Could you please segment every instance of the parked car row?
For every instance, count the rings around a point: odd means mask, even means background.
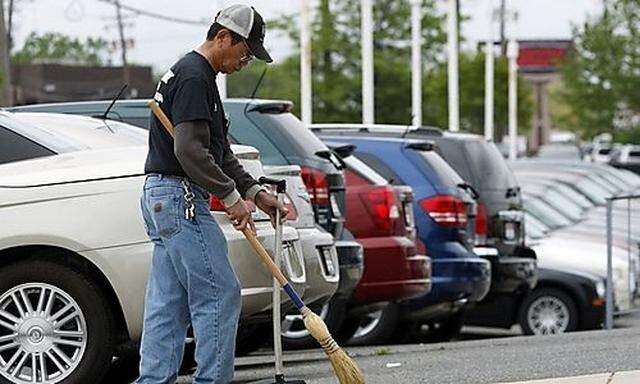
[[[387,125],[331,124],[305,126],[292,112],[293,103],[277,100],[229,99],[224,102],[231,121],[229,138],[242,165],[255,177],[266,175],[287,180],[288,223],[282,240],[285,251],[283,270],[308,305],[323,317],[333,335],[341,343],[372,344],[421,339],[444,341],[457,337],[464,323],[504,327],[519,324],[526,334],[548,334],[599,327],[604,315],[604,282],[597,246],[587,242],[602,227],[600,207],[607,195],[631,188],[629,182],[606,168],[558,167],[558,178],[567,181],[569,172],[584,189],[551,181],[551,172],[532,177],[524,164],[507,164],[494,144],[476,135],[444,132],[438,129]],[[127,351],[136,351],[141,331],[143,297],[151,251],[138,208],[150,115],[146,100],[122,100],[110,107],[110,100],[21,106],[0,114],[0,220],[10,226],[0,234],[0,377],[15,381],[56,383],[71,377],[83,382],[98,379],[113,356],[127,356]],[[230,225],[219,201],[213,196],[210,209],[227,238],[233,266],[242,284],[243,308],[237,338],[237,354],[248,354],[271,340],[271,279],[239,232]],[[634,307],[640,262],[636,245],[633,261],[621,255],[627,251],[619,238],[615,291],[616,306],[620,312]],[[305,348],[315,345],[289,300],[282,301],[282,337],[286,348]],[[274,232],[265,213],[253,212],[260,240],[272,250]],[[193,346],[188,337],[184,364],[193,367]],[[583,248],[588,256],[572,256]],[[564,249],[572,238],[577,246]]]

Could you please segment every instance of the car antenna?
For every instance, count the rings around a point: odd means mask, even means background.
[[[254,99],[260,86],[261,86],[264,77],[265,77],[267,70],[268,66],[265,66],[262,72],[250,97],[250,101]],[[244,110],[244,114],[246,114],[248,108],[250,103],[246,103]]]
[[[111,103],[102,115],[94,116],[93,117],[99,118],[103,120],[106,120],[109,113],[112,108],[116,102],[121,96],[125,90],[127,88],[128,84],[124,84],[121,88],[117,95],[114,97]]]

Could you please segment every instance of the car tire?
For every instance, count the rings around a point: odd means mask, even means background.
[[[1,318],[6,325],[8,321],[18,325],[20,334],[25,336],[18,342],[28,344],[31,356],[36,356],[37,366],[34,380],[34,372],[23,363],[29,359],[29,355],[23,358],[27,353],[21,346],[2,350],[4,366],[0,366],[0,383],[27,383],[25,382],[56,384],[99,382],[107,371],[113,357],[115,330],[109,304],[100,287],[85,275],[74,269],[57,263],[33,259],[9,265],[0,269],[0,307],[5,313]],[[0,337],[12,333],[11,328],[0,327]],[[48,374],[43,376],[40,361],[42,361]],[[60,373],[58,379],[49,379],[52,375]],[[61,367],[54,363],[62,361]],[[7,318],[6,313],[9,313],[12,319]],[[12,365],[7,364],[14,358]],[[51,337],[57,331],[56,338]],[[54,321],[50,317],[57,317]]]
[[[430,324],[427,339],[430,342],[447,342],[455,339],[459,337],[462,328],[464,324],[466,313],[466,309],[462,309],[445,319]]]
[[[574,331],[578,328],[579,320],[579,314],[576,303],[572,297],[562,290],[554,288],[540,288],[535,290],[524,299],[520,307],[518,318],[521,327],[524,334],[529,335],[537,335],[554,334]],[[547,317],[541,319],[541,314]]]
[[[340,339],[338,336],[339,331],[342,326],[345,319],[346,303],[345,299],[333,298],[319,311],[319,316],[323,319],[329,331],[338,343],[344,343],[345,340]],[[286,331],[283,327],[282,340],[284,349],[299,349],[314,348],[318,347],[318,343],[304,328],[301,320],[299,320],[295,331]]]
[[[356,318],[348,318],[343,326],[343,330],[347,329],[351,331],[350,344],[355,345],[370,345],[385,344],[394,341],[399,321],[399,310],[397,304],[391,303],[384,308],[371,314]]]

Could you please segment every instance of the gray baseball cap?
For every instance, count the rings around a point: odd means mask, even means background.
[[[264,21],[260,14],[252,7],[246,5],[236,4],[225,8],[218,12],[213,21],[234,32],[244,38],[253,55],[259,59],[269,63],[273,61],[271,57],[264,47],[265,27]]]

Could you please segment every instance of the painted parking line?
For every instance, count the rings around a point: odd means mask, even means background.
[[[500,384],[636,384],[640,383],[640,370],[635,371],[629,371],[599,374],[579,376],[527,381],[522,381],[507,383],[497,383]]]

